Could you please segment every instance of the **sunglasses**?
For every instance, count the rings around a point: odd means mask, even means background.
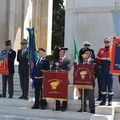
[[[105,41],[104,43],[111,43],[109,41]]]

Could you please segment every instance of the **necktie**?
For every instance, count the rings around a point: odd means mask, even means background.
[[[22,56],[25,52],[25,51],[23,48],[22,52]]]
[[[62,62],[62,58],[60,58],[59,62]]]
[[[40,60],[39,57],[36,63],[36,67],[40,62]]]

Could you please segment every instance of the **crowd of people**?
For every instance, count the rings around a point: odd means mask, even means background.
[[[94,51],[91,47],[91,43],[87,41],[83,42],[84,47],[80,49],[79,53],[80,63],[84,63],[89,64],[93,63],[94,65],[94,72],[93,76],[95,76],[93,80],[93,85],[93,89],[85,89],[84,96],[84,112],[88,111],[87,110],[87,103],[86,101],[88,98],[89,102],[89,108],[91,113],[95,113],[95,107],[94,88],[95,86],[94,81],[97,77],[98,83],[98,98],[97,100],[101,101],[99,105],[106,105],[107,100],[106,100],[108,97],[108,103],[107,105],[110,106],[112,105],[113,89],[113,76],[110,72],[110,55],[111,51],[110,42],[111,42],[110,38],[105,38],[104,41],[104,47],[99,50],[97,56],[95,57]],[[61,69],[63,70],[70,71],[71,69],[71,62],[69,58],[66,55],[67,48],[61,48],[57,47],[54,53],[54,61],[51,67],[50,66],[50,62],[45,56],[45,51],[43,48],[39,48],[38,53],[38,57],[35,62],[30,66],[34,67],[32,74],[32,77],[34,81],[35,93],[35,100],[34,105],[30,108],[33,109],[38,109],[40,108],[44,110],[47,106],[47,100],[43,99],[42,97],[43,71],[46,70],[57,70]],[[28,94],[29,90],[29,74],[28,53],[28,49],[27,45],[28,43],[26,39],[23,39],[21,43],[21,47],[22,48],[17,51],[17,60],[19,64],[18,66],[18,70],[20,81],[20,85],[22,93],[22,95],[18,98],[28,100],[29,98]],[[8,40],[5,43],[5,49],[1,52],[4,54],[8,53],[8,62],[9,74],[5,75],[2,75],[2,93],[0,97],[6,97],[6,91],[7,81],[8,83],[8,90],[9,98],[13,98],[14,87],[13,83],[14,69],[14,63],[16,55],[16,53],[11,47],[11,42],[12,41]],[[56,108],[53,110],[60,111],[66,111],[67,107],[68,101],[64,101],[56,100]],[[79,89],[79,93],[80,93],[82,97],[82,91],[83,90]],[[79,111],[77,112],[82,112],[82,106]]]

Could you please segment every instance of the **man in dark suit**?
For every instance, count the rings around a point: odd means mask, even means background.
[[[9,98],[13,98],[13,89],[14,91],[13,82],[14,68],[14,61],[16,56],[16,52],[15,51],[11,49],[11,40],[7,40],[5,43],[5,50],[2,51],[3,54],[8,54],[8,62],[9,74],[7,75],[2,75],[2,93],[1,97],[6,97],[6,91],[7,81],[8,83],[8,90]]]
[[[23,39],[21,43],[21,49],[18,50],[17,56],[17,60],[19,63],[18,71],[19,73],[20,80],[20,84],[22,92],[22,96],[19,97],[19,99],[23,99],[28,100],[28,96],[29,86],[29,72],[28,57],[28,52],[27,43],[28,43],[26,39]]]
[[[35,93],[35,102],[32,108],[33,109],[39,109],[39,105],[41,108],[42,109],[44,109],[42,110],[46,109],[47,103],[45,99],[43,101],[42,94],[42,88],[43,78],[43,74],[44,70],[48,70],[50,69],[50,65],[49,60],[48,61],[45,57],[45,50],[43,48],[39,48],[38,54],[39,56],[37,60],[35,61],[34,65],[34,69],[32,75],[34,77],[32,77],[34,81]],[[40,97],[40,101],[39,99]]]
[[[68,49],[66,48],[60,48],[59,51],[59,59],[55,59],[53,64],[51,68],[53,70],[57,70],[55,69],[62,70],[70,71],[71,67],[71,63],[69,59],[68,60],[68,56],[67,58],[65,54]],[[67,107],[67,101],[62,101],[62,105],[61,105],[59,100],[56,100],[56,109],[54,110],[59,111],[61,108],[61,111],[66,111]]]

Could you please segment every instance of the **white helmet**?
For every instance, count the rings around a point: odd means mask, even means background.
[[[87,41],[84,41],[83,44],[84,46],[87,45],[91,46],[91,43]]]
[[[103,40],[105,41],[109,41],[110,43],[111,39],[110,37],[107,37]]]

